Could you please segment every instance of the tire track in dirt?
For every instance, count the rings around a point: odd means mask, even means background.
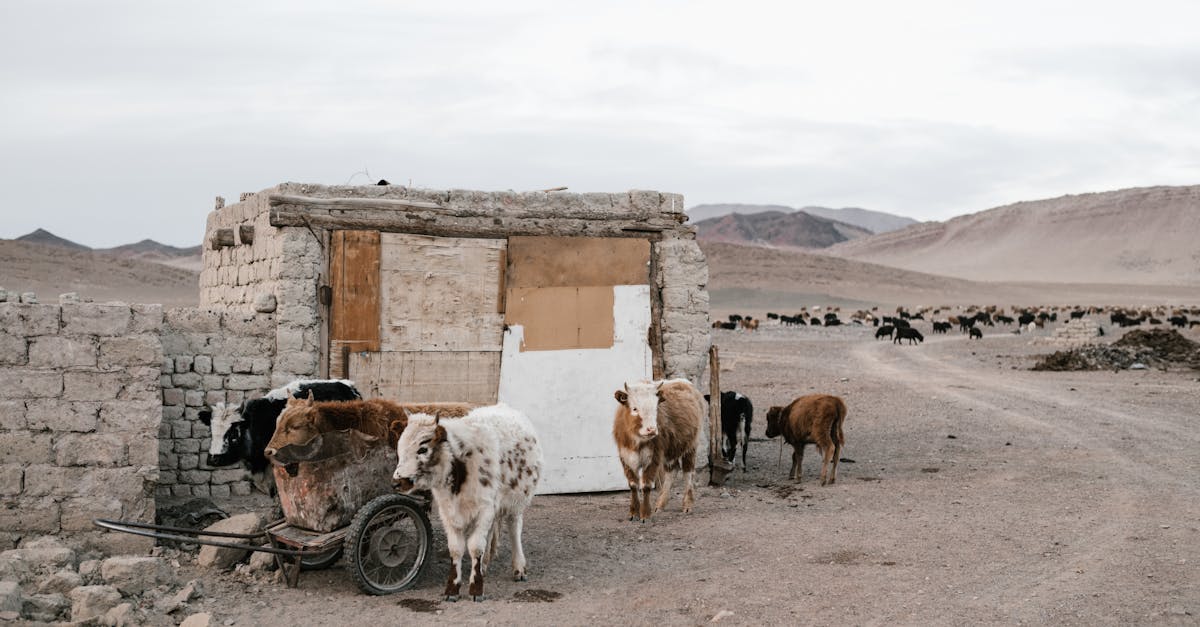
[[[1045,445],[1082,448],[1102,457],[1107,467],[1103,489],[1091,491],[1089,516],[1103,523],[1074,538],[1070,563],[1090,565],[1110,559],[1113,540],[1131,537],[1145,525],[1137,517],[1146,510],[1146,485],[1172,476],[1149,461],[1131,459],[1127,451],[1118,451],[1109,444],[1113,438],[1096,435],[1093,425],[1080,424],[1080,414],[1103,415],[1110,421],[1114,431],[1144,436],[1153,431],[1155,441],[1180,441],[1178,428],[1088,401],[1064,392],[1058,383],[1015,382],[998,380],[1007,373],[981,372],[976,364],[956,362],[947,345],[970,340],[938,337],[921,346],[893,350],[893,344],[862,343],[853,347],[852,355],[865,371],[880,374],[916,393],[948,396],[986,411],[971,414],[977,421],[985,416],[1006,421],[1012,428],[1023,431],[1035,429],[1045,434]],[[1061,560],[1032,561],[1014,556],[972,574],[980,598],[989,605],[1020,604],[1028,611],[1043,603],[1054,604],[1053,595],[1039,603],[1038,596],[1048,589],[1078,589],[1083,580],[1096,589],[1103,588],[1112,574],[1101,569],[1067,568]],[[1054,407],[1056,421],[1036,417],[1038,408]],[[1045,607],[1029,616],[1044,619],[1053,608]],[[1014,579],[1013,572],[1023,575]]]

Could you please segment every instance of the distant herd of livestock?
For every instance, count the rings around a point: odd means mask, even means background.
[[[403,404],[384,399],[363,399],[353,382],[345,380],[299,380],[237,405],[217,403],[201,412],[201,419],[212,429],[208,465],[219,466],[243,462],[253,472],[262,474],[274,464],[277,473],[290,471],[275,458],[285,446],[304,445],[325,432],[353,429],[388,442],[398,453],[392,480],[402,492],[429,492],[445,531],[452,570],[444,591],[446,600],[458,600],[464,582],[473,600],[483,600],[483,579],[505,527],[510,534],[513,580],[525,581],[527,565],[522,543],[523,515],[534,495],[543,470],[543,448],[531,423],[521,412],[506,405],[478,406],[462,403]],[[693,480],[708,400],[686,379],[628,382],[613,394],[617,402],[612,432],[620,462],[630,489],[629,519],[644,522],[668,504],[674,471],[680,471],[683,481],[682,511],[690,512],[695,502]],[[805,444],[815,444],[824,457],[819,478],[821,485],[834,483],[844,438],[845,403],[828,394],[800,396],[786,407],[771,407],[766,414],[766,434],[770,439],[781,435],[794,449],[790,477],[798,482]],[[749,399],[735,392],[722,392],[722,453],[727,461],[735,461],[740,430],[742,437],[742,463],[745,468],[753,408]],[[460,566],[465,553],[471,561],[466,572]],[[657,500],[651,508],[651,491],[658,490]]]
[[[962,313],[948,314],[952,307],[922,307],[912,311],[902,307],[896,309],[895,315],[880,315],[877,308],[854,311],[849,317],[849,324],[876,327],[875,339],[892,338],[895,344],[907,339],[911,343],[923,342],[924,335],[912,326],[912,321],[930,319],[933,333],[947,333],[956,326],[974,340],[983,338],[982,328],[998,325],[1018,325],[1016,331],[1041,329],[1048,322],[1056,322],[1060,312],[1065,312],[1069,319],[1080,319],[1086,316],[1107,314],[1111,324],[1121,327],[1139,326],[1143,324],[1160,325],[1165,321],[1174,327],[1185,328],[1200,326],[1200,308],[1178,308],[1170,309],[1163,307],[1135,309],[1112,307],[1060,307],[1032,308],[1011,307],[1013,315],[1006,315],[1005,310],[997,306],[966,308]],[[832,307],[822,314],[810,312],[805,308],[794,315],[767,313],[765,319],[777,321],[780,326],[839,326],[846,324],[839,316],[840,308]],[[761,320],[748,315],[730,314],[727,319],[713,322],[713,329],[758,331]]]

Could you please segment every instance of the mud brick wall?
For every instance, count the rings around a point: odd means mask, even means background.
[[[92,518],[103,517],[153,522],[159,458],[158,434],[162,416],[159,382],[163,356],[159,335],[163,322],[163,309],[159,305],[87,304],[51,305],[0,303],[0,545],[6,548],[24,534],[62,534],[75,543],[111,551],[145,549],[152,541],[123,534],[100,534],[92,525]]]
[[[193,496],[218,498],[250,494],[251,486],[247,472],[241,465],[213,469],[207,465],[210,431],[198,418],[201,408],[220,402],[233,403],[260,396],[272,387],[271,376],[274,363],[276,322],[275,315],[226,309],[174,308],[166,311],[161,335],[163,350],[161,382],[162,422],[159,432],[158,455],[160,476],[157,492],[158,497],[184,497]]]

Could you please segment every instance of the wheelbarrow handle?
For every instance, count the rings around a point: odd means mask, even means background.
[[[109,530],[158,539],[200,544],[211,546],[269,553],[294,557],[314,553],[309,551],[277,548],[273,546],[254,545],[215,541],[205,539],[201,536],[229,537],[241,539],[266,538],[266,533],[250,534],[240,534],[220,532],[206,532],[199,530],[106,519],[93,519],[93,525]],[[176,533],[162,533],[162,531],[179,531],[188,534],[184,535]]]

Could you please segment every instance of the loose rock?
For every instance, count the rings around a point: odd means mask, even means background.
[[[197,559],[197,564],[201,566],[222,569],[228,569],[246,558],[250,551],[243,549],[237,549],[205,545],[201,547]],[[211,531],[247,534],[255,533],[261,530],[263,522],[260,516],[255,513],[247,513],[233,516],[209,526],[204,530]],[[215,540],[228,540],[224,538],[209,538]]]
[[[19,583],[9,581],[0,581],[0,611],[14,611],[19,612],[22,608],[23,598]]]
[[[58,621],[65,616],[71,607],[71,603],[64,594],[56,593],[52,594],[37,594],[25,599],[22,608],[22,617],[29,620],[48,622]]]
[[[102,616],[109,610],[116,606],[121,600],[121,594],[115,587],[106,585],[95,585],[91,586],[83,586],[76,588],[70,592],[69,596],[73,602],[71,610],[71,621],[81,621]]]
[[[134,624],[133,607],[131,603],[122,603],[107,611],[100,621],[100,624],[109,627],[121,627]]]
[[[104,561],[101,567],[101,571],[104,582],[117,588],[125,595],[136,595],[165,581],[170,578],[170,570],[162,559],[154,557],[120,556],[110,558]]]
[[[211,617],[210,613],[198,613],[188,616],[180,625],[180,627],[207,627],[210,625]]]
[[[63,569],[53,574],[40,582],[37,589],[40,594],[65,594],[84,583],[82,577],[77,573],[68,569]]]

